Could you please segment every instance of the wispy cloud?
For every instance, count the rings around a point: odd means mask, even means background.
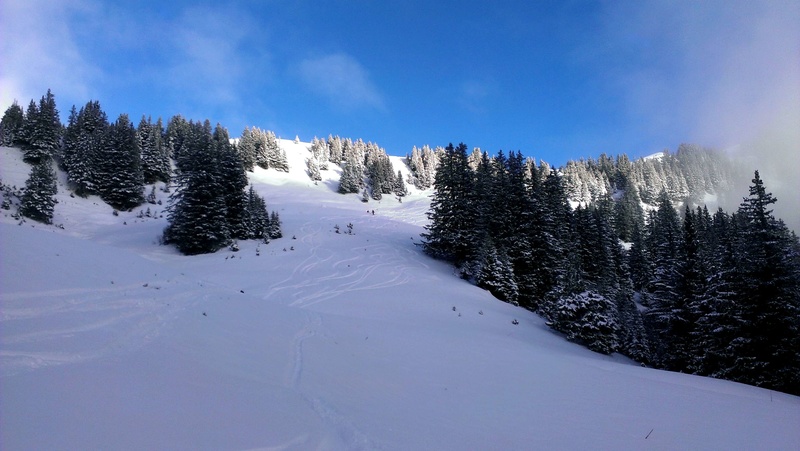
[[[458,85],[458,90],[456,100],[460,107],[473,114],[484,114],[487,110],[487,102],[496,94],[497,90],[494,83],[475,80],[466,80]]]
[[[692,134],[692,138],[705,140],[718,145],[739,144],[756,136],[775,120],[800,107],[800,38],[800,2],[709,1],[690,3],[656,0],[645,2],[609,2],[605,11],[603,24],[596,42],[590,45],[602,74],[624,98],[630,116],[656,119],[657,126],[682,128]]]
[[[45,0],[4,0],[0,5],[0,87],[0,105],[10,105],[15,98],[24,106],[31,99],[38,99],[50,87],[56,94],[67,93],[70,98],[90,98],[92,82],[102,76],[100,69],[91,63],[80,50],[69,24],[69,17],[93,7],[91,2],[80,1],[66,2],[53,2]]]
[[[170,43],[175,52],[168,60],[169,67],[166,75],[169,83],[182,92],[209,103],[225,103],[235,102],[239,97],[238,85],[244,70],[237,47],[247,38],[246,25],[240,23],[236,18],[219,14],[206,8],[194,8],[184,11],[173,26],[170,35]]]
[[[298,71],[301,79],[312,91],[325,97],[337,108],[347,111],[365,108],[384,110],[386,106],[382,96],[377,88],[370,79],[368,72],[356,59],[349,55],[341,53],[337,53],[320,57],[307,59],[300,62],[298,66]]]

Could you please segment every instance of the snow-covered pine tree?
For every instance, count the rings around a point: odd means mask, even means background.
[[[737,239],[737,259],[736,272],[741,285],[735,307],[742,322],[736,338],[731,342],[733,353],[736,357],[735,366],[729,373],[737,381],[800,395],[800,306],[800,243],[795,235],[788,230],[783,222],[773,216],[771,207],[778,200],[768,191],[756,170],[748,196],[744,199],[737,212],[741,227]]]
[[[354,152],[350,152],[348,159],[343,165],[339,183],[338,192],[342,194],[355,193],[359,193],[362,183],[362,171],[358,160]]]
[[[139,205],[144,202],[144,180],[141,167],[140,152],[136,131],[126,114],[121,114],[115,123],[108,127],[105,140],[105,145],[97,160],[97,192],[105,202],[117,209],[127,210]]]
[[[455,147],[451,144],[444,150],[439,167],[436,173],[435,188],[428,217],[431,222],[425,227],[426,232],[421,235],[423,239],[423,248],[429,255],[454,262],[457,266],[470,261],[474,261],[474,255],[480,246],[473,228],[474,220],[474,211],[472,207],[473,183],[473,173],[469,166],[467,156],[467,146],[462,143]]]
[[[572,226],[572,211],[567,199],[561,176],[551,170],[540,185],[532,184],[531,210],[527,216],[528,223],[524,226],[526,249],[522,255],[519,267],[518,284],[522,280],[520,288],[526,306],[533,309],[538,308],[538,302],[548,296],[555,289],[554,295],[560,296],[565,287],[560,285],[573,279],[575,270],[571,268],[574,262],[572,255],[574,251],[571,241],[573,237]]]
[[[633,291],[628,280],[618,293],[616,297],[616,305],[617,317],[619,321],[619,329],[618,333],[619,343],[619,352],[629,357],[638,362],[646,364],[650,362],[650,345],[642,315],[635,302],[633,296]]]
[[[212,136],[212,145],[217,167],[216,168],[219,177],[222,191],[227,206],[226,215],[228,230],[232,239],[248,239],[251,234],[249,230],[250,219],[248,215],[246,189],[248,182],[244,167],[231,143],[227,130],[218,123],[214,129]]]
[[[180,252],[188,255],[214,252],[227,245],[231,238],[227,217],[226,189],[218,165],[218,160],[213,142],[210,122],[206,120],[203,124],[191,122],[189,132],[181,146],[181,152],[184,156],[184,167],[177,176],[177,188],[170,197],[170,204],[168,208],[168,225],[164,231],[163,240],[165,244],[174,244]]]
[[[180,115],[175,115],[168,121],[166,132],[165,143],[168,149],[168,153],[174,161],[178,171],[183,171],[190,165],[189,156],[193,153],[193,149],[196,149],[196,143],[191,143],[194,135],[193,128],[198,126],[202,127],[202,124],[194,124],[184,118]]]
[[[314,157],[317,161],[319,170],[328,170],[328,163],[330,159],[330,151],[327,143],[324,139],[320,139],[315,137],[311,145],[311,152]]]
[[[15,100],[9,108],[5,111],[0,123],[0,145],[9,147],[14,146],[20,146],[22,141],[24,122],[24,114],[23,110]]]
[[[106,146],[107,130],[109,126],[106,114],[102,109],[98,101],[90,101],[79,111],[75,123],[75,131],[67,131],[63,159],[68,172],[68,178],[78,195],[83,197],[98,192],[98,167],[101,163],[100,158]]]
[[[591,350],[605,354],[611,354],[619,349],[619,324],[614,303],[606,297],[590,291],[584,291],[559,298],[554,301],[555,305],[548,309],[548,326],[565,334],[566,339],[584,344]]]
[[[165,157],[166,152],[163,141],[163,132],[160,119],[156,124],[152,124],[152,119],[143,115],[141,120],[137,129],[137,138],[141,153],[141,161],[142,171],[145,183],[150,184],[160,181],[165,182],[169,181],[169,170],[168,161]]]
[[[382,194],[383,188],[381,183],[380,180],[377,180],[373,182],[372,187],[372,199],[380,201],[382,198]]]
[[[54,197],[57,192],[56,177],[52,160],[49,156],[38,161],[32,166],[30,174],[26,183],[25,191],[22,197],[19,212],[20,214],[31,219],[47,224],[52,223],[54,208],[56,201]]]
[[[674,323],[672,335],[673,339],[669,367],[681,371],[691,371],[695,360],[694,354],[695,350],[694,340],[696,336],[696,327],[699,317],[697,305],[706,291],[706,284],[709,277],[705,263],[702,259],[702,247],[707,243],[704,239],[705,227],[702,216],[697,214],[686,205],[684,213],[681,258],[678,270],[677,301],[676,312],[680,319]]]
[[[343,152],[342,141],[339,136],[335,136],[329,135],[327,141],[329,149],[328,156],[329,154],[329,161],[330,161],[336,164],[340,164],[345,161]]]
[[[251,234],[249,238],[254,239],[269,240],[270,224],[270,219],[264,199],[256,193],[252,185],[248,191],[248,197],[247,208],[249,213],[250,223],[249,229]]]
[[[679,284],[682,242],[682,232],[679,218],[665,189],[659,195],[658,209],[648,228],[649,253],[652,257],[653,271],[649,279],[646,298],[649,309],[646,314],[650,328],[657,338],[654,344],[654,358],[659,365],[668,365],[674,361],[674,346],[685,339],[682,335],[688,310],[682,303],[678,292]]]
[[[519,294],[511,263],[507,255],[502,249],[498,250],[489,238],[484,243],[478,257],[478,268],[476,269],[475,282],[478,286],[488,290],[496,297],[501,300],[511,303],[516,302]]]
[[[248,126],[243,131],[236,147],[239,157],[242,162],[242,164],[246,171],[253,171],[256,163],[256,141],[253,132]]]
[[[619,239],[628,242],[632,241],[634,227],[637,226],[641,229],[643,226],[644,214],[638,192],[635,186],[631,185],[624,189],[622,196],[619,200],[614,203],[614,228]]]
[[[23,126],[21,130],[20,143],[24,153],[25,152],[32,147],[32,143],[36,132],[36,126],[38,122],[39,108],[34,100],[30,100],[27,109],[25,110]]]
[[[740,282],[736,269],[737,264],[736,243],[738,232],[735,220],[720,208],[712,217],[700,251],[702,263],[708,276],[703,294],[692,303],[692,315],[698,319],[692,337],[693,348],[691,369],[693,373],[731,380],[731,371],[735,371],[736,351],[734,341],[738,339],[742,324],[738,310],[739,302],[737,298]]]
[[[321,181],[322,179],[318,162],[316,157],[312,155],[311,157],[307,158],[306,163],[307,167],[307,171],[309,178],[313,181]]]
[[[38,108],[35,109],[32,117],[26,117],[27,127],[27,145],[24,150],[24,157],[25,161],[33,163],[46,159],[55,155],[60,147],[61,141],[61,131],[62,125],[59,118],[59,113],[56,107],[55,99],[49,88],[46,95],[41,98]]]
[[[277,239],[283,237],[282,230],[282,224],[278,213],[273,210],[270,214],[269,229],[268,234],[270,239]]]
[[[422,159],[422,155],[420,150],[414,145],[410,155],[407,155],[406,160],[407,165],[411,173],[412,179],[415,187],[419,189],[425,189],[422,187],[421,174],[425,169],[424,164]]]
[[[401,198],[407,195],[408,193],[405,183],[403,179],[402,173],[399,169],[395,178],[395,182],[393,188],[393,192],[396,197]]]

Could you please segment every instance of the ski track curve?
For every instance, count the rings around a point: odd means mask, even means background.
[[[108,355],[138,348],[152,341],[183,311],[200,302],[208,295],[199,288],[171,290],[168,282],[108,287],[104,288],[75,288],[26,293],[22,296],[13,293],[0,295],[3,308],[0,317],[0,366],[3,376],[15,374],[47,366],[75,363],[99,358]],[[68,342],[71,352],[62,351]]]
[[[428,267],[419,252],[412,248],[383,243],[367,243],[351,247],[345,252],[338,254],[320,244],[322,229],[317,223],[306,223],[300,228],[299,239],[309,254],[294,267],[289,275],[269,286],[262,298],[271,298],[281,295],[289,306],[305,308],[336,298],[348,292],[384,289],[409,283],[412,279],[410,271]],[[388,227],[382,222],[378,221],[367,224],[358,220],[356,228],[368,229],[372,231],[380,231],[392,238],[393,230],[380,230]]]

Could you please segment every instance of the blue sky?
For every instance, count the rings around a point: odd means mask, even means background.
[[[175,114],[222,123],[236,137],[247,124],[269,129],[286,138],[337,135],[375,141],[391,154],[404,155],[415,145],[440,145],[461,141],[491,152],[516,150],[559,166],[571,158],[623,153],[637,158],[687,141],[721,148],[787,133],[796,157],[797,134],[785,131],[800,123],[800,1],[781,1],[474,1],[358,0],[162,2],[3,0],[0,6],[0,98],[3,110],[16,98],[23,106],[52,87],[64,122],[70,107],[96,98],[112,119],[124,111],[136,122],[144,114],[168,118]]]

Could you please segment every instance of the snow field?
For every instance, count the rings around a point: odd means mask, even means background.
[[[388,196],[381,202],[361,203],[358,195],[336,195],[336,170],[316,186],[304,175],[304,145],[281,140],[293,169],[289,174],[260,170],[249,174],[256,189],[282,217],[284,238],[268,243],[240,242],[240,251],[187,257],[156,243],[166,219],[136,218],[137,210],[113,216],[110,208],[95,198],[71,198],[60,185],[54,221],[65,229],[0,217],[0,448],[5,449],[566,449],[796,449],[800,439],[800,398],[734,383],[643,368],[619,356],[601,356],[562,339],[533,314],[501,302],[456,277],[449,266],[426,257],[417,245],[428,204],[424,193],[414,192],[400,203]],[[11,149],[2,148],[2,182],[23,185],[29,169]],[[343,232],[353,223],[353,234],[335,233],[334,225]],[[156,190],[164,205],[168,195]]]

